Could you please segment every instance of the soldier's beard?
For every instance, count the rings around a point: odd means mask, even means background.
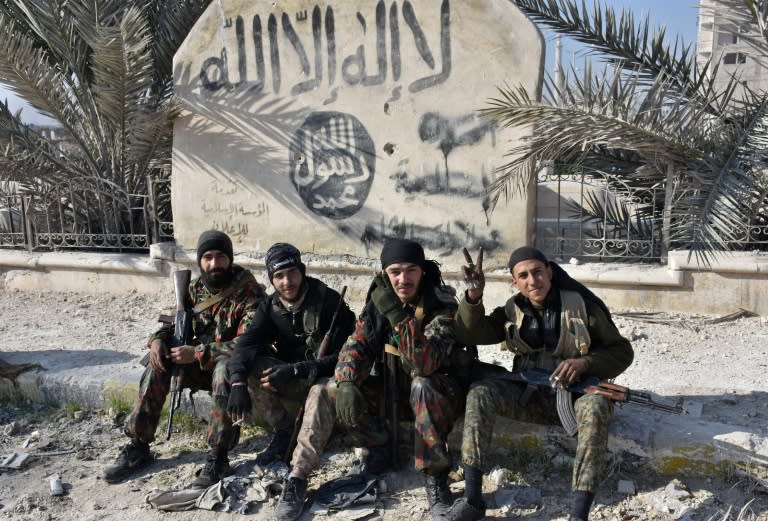
[[[209,287],[215,289],[221,289],[230,285],[234,275],[231,269],[215,269],[202,273],[202,281]]]

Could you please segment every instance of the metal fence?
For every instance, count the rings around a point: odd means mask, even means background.
[[[543,170],[537,177],[536,225],[535,245],[549,256],[566,260],[572,258],[602,262],[623,260],[636,262],[660,260],[662,251],[662,219],[664,195],[664,187],[658,185],[648,189],[633,188],[614,176],[602,173],[575,173],[566,175],[556,174],[550,170]]]
[[[147,251],[151,243],[173,240],[173,227],[170,217],[163,218],[162,213],[164,193],[169,193],[169,181],[150,181],[148,194],[129,194],[113,183],[99,178],[79,178],[31,192],[7,191],[0,196],[0,248],[22,248],[31,251],[72,249],[121,251]]]
[[[633,187],[615,176],[601,172],[556,174],[551,170],[543,170],[537,177],[536,223],[535,244],[547,255],[564,260],[572,258],[601,262],[620,261],[643,262],[659,262],[662,256],[663,238],[662,234],[665,188],[662,183],[645,189]],[[730,237],[726,245],[727,251],[768,251],[768,207],[756,213],[752,221],[728,230],[722,235]],[[670,248],[675,250],[676,244],[670,243]]]

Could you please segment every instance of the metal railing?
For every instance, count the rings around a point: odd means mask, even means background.
[[[169,184],[166,180],[149,182],[148,194],[129,194],[113,183],[99,178],[77,178],[33,192],[13,192],[0,195],[0,248],[22,248],[30,251],[70,249],[124,251],[147,251],[150,244],[173,239],[173,226],[170,218],[163,220],[158,213],[164,191],[169,192]]]
[[[648,189],[634,188],[616,177],[602,172],[558,174],[547,168],[537,175],[537,193],[535,245],[550,257],[566,260],[571,258],[601,262],[616,261],[659,261],[662,249],[662,222],[664,187],[658,185]]]

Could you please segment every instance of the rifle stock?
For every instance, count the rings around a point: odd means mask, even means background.
[[[344,285],[340,293],[340,296],[328,329],[322,339],[315,358],[318,359],[326,355],[330,347],[330,343],[334,333],[336,320],[344,301],[345,294],[348,286]],[[290,466],[290,460],[293,452],[297,444],[297,440],[303,421],[303,417],[305,410],[305,405],[303,402],[295,419],[293,432],[285,454],[284,453],[283,461]],[[315,378],[309,385],[313,385]]]
[[[170,361],[170,348],[190,344],[192,340],[192,320],[194,315],[188,300],[188,290],[191,279],[191,270],[177,270],[173,275],[176,300],[176,313],[174,327],[174,334],[171,342],[166,344],[166,357]],[[173,418],[175,411],[180,407],[183,384],[183,369],[177,364],[171,364],[170,400],[166,430],[166,440],[170,439],[173,426]]]

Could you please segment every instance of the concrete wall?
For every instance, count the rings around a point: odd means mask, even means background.
[[[173,205],[176,241],[184,248],[193,248],[200,231],[213,227],[228,232],[239,249],[262,254],[273,242],[289,240],[306,253],[376,257],[385,236],[404,236],[419,240],[430,254],[458,267],[460,246],[485,247],[489,259],[501,262],[511,248],[527,242],[530,236],[529,201],[522,200],[488,213],[487,187],[495,180],[495,169],[507,161],[503,154],[520,142],[521,132],[496,128],[476,116],[504,84],[539,92],[543,68],[543,40],[537,29],[509,2],[502,0],[347,1],[336,2],[222,0],[212,3],[175,55],[175,93],[184,109],[174,128],[173,171]]]
[[[737,254],[720,257],[709,269],[688,262],[686,252],[672,252],[669,266],[614,264],[563,265],[566,271],[592,289],[614,310],[632,310],[694,313],[721,316],[742,308],[768,317],[768,254]],[[0,251],[0,289],[55,291],[70,291],[123,294],[133,290],[146,293],[167,294],[169,306],[172,302],[171,270],[189,267],[195,268],[195,253],[178,249],[171,243],[153,245],[150,255],[91,254],[83,253],[30,253],[18,251]],[[375,260],[345,257],[331,258],[308,254],[303,257],[310,273],[338,289],[347,284],[347,300],[355,312],[360,310],[373,273],[378,264]],[[512,294],[508,274],[499,268],[488,272],[485,300],[491,306],[500,305]],[[234,261],[253,270],[258,281],[269,286],[261,256],[236,254]],[[464,287],[457,271],[445,271],[446,281],[461,291]]]

